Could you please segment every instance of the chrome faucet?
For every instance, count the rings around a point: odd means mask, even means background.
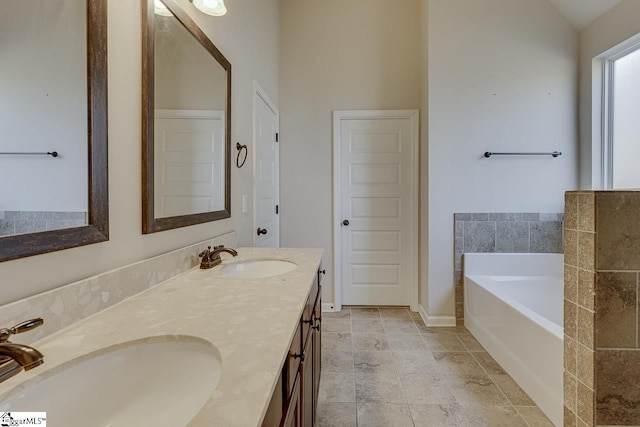
[[[0,383],[19,373],[23,369],[27,371],[36,367],[44,363],[44,356],[37,350],[31,347],[25,345],[10,343],[8,340],[11,335],[26,332],[40,326],[45,322],[40,318],[36,318],[21,323],[11,328],[6,328],[0,329]]]
[[[203,269],[207,269],[212,268],[222,263],[222,260],[219,253],[226,252],[234,256],[234,257],[238,255],[237,251],[233,249],[229,248],[225,248],[224,245],[214,246],[212,251],[210,246],[198,255],[202,258],[200,268]]]

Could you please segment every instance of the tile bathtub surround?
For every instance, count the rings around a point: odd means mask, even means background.
[[[236,234],[232,232],[149,259],[145,260],[38,294],[0,307],[0,327],[9,327],[27,319],[38,317],[44,318],[45,324],[31,332],[20,335],[16,342],[27,345],[135,295],[156,285],[191,269],[199,264],[198,253],[208,246],[223,244],[228,247],[236,247]]]
[[[463,284],[463,272],[462,257],[464,253],[563,253],[563,226],[564,214],[560,213],[455,213],[454,218],[454,233],[455,239],[454,262],[454,270],[456,313],[456,318],[460,321],[464,317]]]
[[[565,265],[565,425],[609,425],[632,426],[640,425],[640,326],[638,319],[640,308],[639,285],[640,277],[640,217],[640,192],[624,191],[586,191],[566,193]]]
[[[5,236],[58,229],[80,227],[87,224],[88,216],[87,212],[46,211],[0,211],[0,236]]]
[[[317,427],[332,426],[382,426],[436,426],[459,427],[485,426],[524,427],[549,427],[553,426],[543,413],[463,326],[452,328],[426,328],[419,315],[404,308],[344,307],[339,313],[323,313],[322,369]]]

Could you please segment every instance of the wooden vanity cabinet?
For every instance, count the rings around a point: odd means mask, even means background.
[[[276,388],[272,396],[262,427],[313,427],[317,413],[317,406],[321,368],[321,286],[320,281],[321,273],[319,272],[310,291],[299,323],[295,333]]]

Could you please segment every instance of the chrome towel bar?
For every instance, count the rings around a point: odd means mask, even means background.
[[[551,156],[555,158],[559,157],[562,153],[558,151],[550,152],[488,152],[483,153],[485,158],[489,158],[493,156]]]
[[[56,150],[52,152],[0,152],[0,155],[17,155],[21,156],[23,155],[44,156],[49,156],[54,157],[54,158],[59,156],[59,154]]]

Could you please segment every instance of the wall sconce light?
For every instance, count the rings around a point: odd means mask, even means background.
[[[188,0],[198,9],[202,12],[209,15],[216,16],[222,16],[226,14],[227,10],[224,4],[224,0]]]
[[[167,7],[163,4],[161,0],[154,0],[154,11],[156,15],[165,16],[173,16],[173,15]]]

